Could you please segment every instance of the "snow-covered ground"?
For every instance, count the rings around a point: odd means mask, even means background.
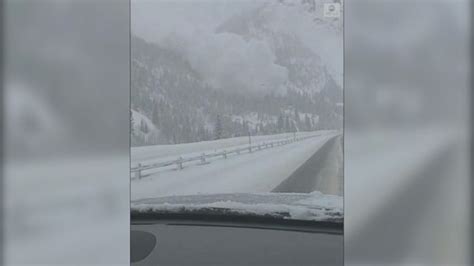
[[[150,175],[139,180],[132,178],[131,187],[131,196],[132,200],[178,195],[214,194],[231,193],[255,193],[270,192],[304,163],[325,143],[330,139],[340,134],[340,132],[332,131],[319,132],[320,136],[256,152],[230,156],[226,159],[219,159],[203,165],[192,165],[181,170],[170,168]],[[168,146],[157,146],[140,148],[132,154],[132,161],[138,161],[134,154],[141,158],[151,159],[152,149],[159,154],[160,150],[164,150],[161,155],[165,156],[181,154],[180,152],[195,152],[200,148],[204,150],[223,148],[245,143],[246,138],[237,138],[211,142]],[[260,141],[267,141],[282,136],[264,136],[258,137]]]
[[[219,213],[219,210],[231,211],[234,214],[266,216],[270,215],[274,217],[286,219],[313,220],[331,220],[340,222],[343,218],[343,198],[335,195],[326,195],[317,191],[310,193],[251,193],[220,194],[206,195],[182,196],[163,197],[133,202],[131,207],[133,211],[142,212],[177,213],[181,213],[185,212],[189,213],[212,212]]]
[[[242,137],[231,138],[209,141],[170,145],[157,145],[136,147],[132,147],[131,154],[132,167],[137,165],[139,163],[146,164],[171,159],[175,159],[179,156],[190,155],[194,155],[204,153],[213,152],[221,150],[242,147],[248,145],[249,141],[249,137],[247,135]],[[294,138],[295,134],[293,133],[284,133],[283,134],[256,136],[252,136],[251,139],[252,144],[255,144],[279,140],[290,139]],[[332,134],[336,131],[324,130],[313,132],[300,132],[296,133],[297,137]]]

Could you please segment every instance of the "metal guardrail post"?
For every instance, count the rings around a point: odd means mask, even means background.
[[[137,178],[140,179],[141,179],[142,175],[141,177],[141,165],[142,167],[141,163],[138,163],[138,170],[136,171],[137,175]]]
[[[183,158],[180,156],[177,161],[177,164],[178,170],[182,170],[183,168]]]
[[[220,153],[212,153],[207,155],[204,153],[200,156],[185,159],[180,155],[177,160],[159,163],[148,165],[142,165],[142,163],[138,163],[138,166],[132,169],[131,173],[135,172],[135,178],[142,179],[143,175],[142,171],[150,169],[164,167],[169,166],[175,164],[177,165],[177,170],[181,170],[184,169],[184,163],[193,161],[200,160],[201,164],[210,163],[206,161],[206,157],[210,158],[220,156],[222,155],[224,159],[227,159],[227,155],[230,154],[235,153],[240,155],[240,153],[248,149],[249,153],[252,153],[255,149],[260,150],[265,149],[271,147],[280,146],[295,142],[304,140],[316,137],[321,135],[297,136],[293,138],[289,137],[268,142],[263,142],[252,146],[249,138],[249,146],[229,150],[231,151],[224,150]]]

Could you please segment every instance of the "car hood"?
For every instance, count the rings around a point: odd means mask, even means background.
[[[146,199],[132,201],[131,206],[132,213],[141,213],[166,215],[181,214],[220,215],[233,215],[267,217],[283,219],[319,221],[327,221],[339,223],[343,223],[343,198],[339,196],[322,194],[321,192],[314,192],[310,193],[241,193],[219,194],[207,194],[161,197]]]

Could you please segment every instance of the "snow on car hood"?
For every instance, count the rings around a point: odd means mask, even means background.
[[[323,221],[330,221],[342,223],[343,219],[343,198],[339,196],[322,194],[321,192],[313,192],[311,193],[243,193],[221,194],[204,194],[185,196],[174,196],[162,197],[132,201],[131,206],[132,212],[145,213],[173,214],[192,213],[206,214],[206,212],[224,214],[229,213],[241,215],[268,216],[276,218],[300,220]]]

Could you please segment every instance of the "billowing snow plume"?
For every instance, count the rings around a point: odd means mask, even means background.
[[[243,92],[253,92],[257,93],[284,92],[283,84],[287,79],[287,69],[279,65],[275,64],[276,59],[274,53],[265,42],[257,40],[245,40],[240,36],[230,33],[203,32],[198,30],[190,34],[171,35],[166,39],[165,44],[170,48],[178,49],[185,53],[191,64],[212,86],[218,89],[223,89],[238,93]]]

